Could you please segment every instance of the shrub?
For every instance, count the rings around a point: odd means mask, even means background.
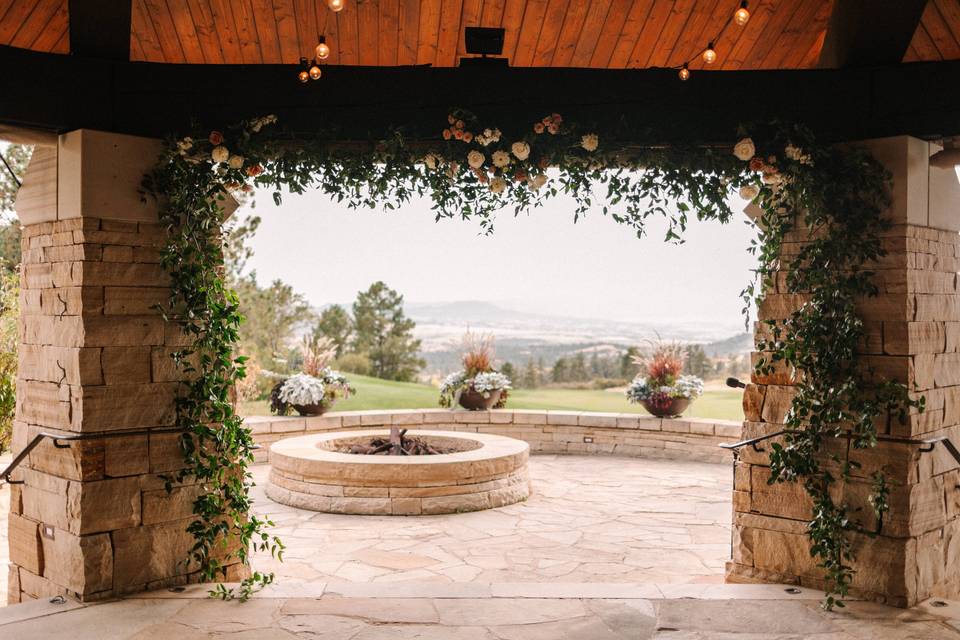
[[[15,410],[16,394],[17,356],[18,334],[17,327],[19,312],[19,272],[3,269],[0,264],[0,453],[9,449],[12,436],[12,428]]]
[[[372,371],[372,364],[370,360],[366,355],[358,353],[348,353],[340,356],[335,362],[335,368],[341,371],[352,373],[359,375],[370,375]]]

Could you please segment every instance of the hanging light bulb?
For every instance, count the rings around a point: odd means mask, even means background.
[[[304,83],[308,82],[310,78],[309,73],[307,69],[307,61],[305,57],[301,57],[299,62],[301,69],[298,74],[298,78],[300,82]]]
[[[716,51],[714,49],[714,43],[710,42],[707,48],[703,51],[702,56],[703,61],[707,64],[712,64],[716,61],[717,55]]]
[[[684,81],[688,80],[690,76],[690,72],[687,63],[684,63],[682,67],[679,71],[679,76],[680,80]]]
[[[330,54],[330,50],[328,45],[326,44],[324,36],[320,36],[318,45],[316,47],[315,52],[317,60],[324,60],[328,58]]]
[[[746,25],[750,17],[750,13],[747,7],[748,5],[747,0],[742,0],[739,7],[735,12],[734,17],[736,24],[742,27]]]
[[[316,80],[320,78],[322,74],[320,67],[315,64],[310,67],[308,74],[311,79]]]
[[[345,0],[327,0],[327,4],[330,10],[337,12],[341,11],[344,7],[345,3]]]

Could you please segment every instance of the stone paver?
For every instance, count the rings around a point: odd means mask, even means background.
[[[385,583],[405,582],[472,583],[675,583],[722,582],[724,564],[730,554],[730,466],[721,464],[614,457],[537,455],[529,460],[533,494],[523,503],[481,512],[418,517],[337,515],[307,511],[273,503],[263,493],[269,467],[255,466],[254,510],[278,523],[277,531],[287,545],[283,563],[258,557],[255,568],[275,571],[282,581]]]
[[[723,597],[709,599],[445,598],[366,599],[325,595],[319,598],[281,598],[260,594],[247,603],[208,600],[200,587],[178,595],[162,592],[125,600],[91,605],[33,603],[0,609],[0,637],[22,640],[190,640],[214,638],[357,640],[716,640],[960,640],[960,634],[951,618],[960,604],[952,603],[943,616],[924,606],[906,611],[869,603],[851,602],[844,612],[824,612],[819,606],[820,593],[810,592],[785,598],[780,587],[742,590],[739,585],[718,585]],[[761,591],[778,598],[757,600],[746,597]]]

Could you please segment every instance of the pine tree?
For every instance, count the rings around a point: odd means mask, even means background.
[[[504,363],[500,369],[500,372],[504,375],[508,377],[511,381],[516,382],[516,372],[513,364],[508,361]]]
[[[336,357],[341,357],[347,347],[353,329],[352,326],[353,322],[348,313],[344,308],[338,305],[333,305],[323,310],[318,319],[313,331],[314,337],[325,337],[333,341],[336,348]]]
[[[589,374],[587,368],[585,354],[581,351],[576,353],[572,360],[570,368],[570,380],[572,381],[581,382],[589,379]]]
[[[555,362],[552,369],[551,376],[552,382],[557,383],[567,382],[568,378],[568,360],[564,357],[559,357]]]
[[[378,281],[371,285],[366,292],[359,292],[353,306],[354,330],[351,346],[354,351],[365,354],[371,361],[373,374],[378,378],[402,381],[411,381],[426,363],[417,356],[421,345],[420,340],[413,338],[414,321],[406,317],[403,310],[403,296],[388,287],[385,283]]]

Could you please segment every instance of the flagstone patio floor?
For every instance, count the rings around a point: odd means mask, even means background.
[[[254,467],[256,512],[272,517],[288,547],[284,564],[257,557],[256,568],[277,571],[278,582],[246,603],[211,601],[202,585],[142,594],[119,601],[87,605],[39,601],[0,608],[0,638],[62,640],[192,640],[202,638],[360,640],[960,640],[960,603],[926,604],[908,611],[852,601],[845,611],[828,613],[819,609],[820,592],[804,589],[788,595],[780,585],[722,585],[722,566],[729,554],[730,468],[724,465],[623,458],[534,456],[529,463],[535,490],[529,501],[490,511],[423,517],[344,516],[309,512],[271,503],[262,493],[269,467]],[[6,562],[6,514],[10,491],[0,487],[0,562]]]

